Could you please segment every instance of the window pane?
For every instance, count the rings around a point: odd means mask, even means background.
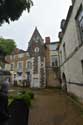
[[[57,66],[57,56],[55,55],[56,56],[51,56],[52,64],[52,66]]]
[[[31,69],[31,62],[27,62],[27,68],[30,69]]]
[[[21,69],[22,67],[22,63],[18,63],[18,68]]]
[[[13,65],[12,63],[10,69],[13,70]]]

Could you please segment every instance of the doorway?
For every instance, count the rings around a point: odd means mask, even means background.
[[[62,78],[63,89],[66,93],[67,91],[67,83],[65,73],[63,71]]]

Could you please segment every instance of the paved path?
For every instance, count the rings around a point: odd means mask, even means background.
[[[59,92],[55,90],[42,90],[44,91],[40,91],[36,92],[34,102],[33,100],[32,106],[30,110],[29,121],[29,125],[83,125],[83,116],[81,114],[79,110],[79,107],[75,106],[75,104],[71,102],[67,96],[61,92]]]

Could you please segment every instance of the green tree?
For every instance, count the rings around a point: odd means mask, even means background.
[[[0,25],[4,23],[5,22],[10,23],[10,21],[18,20],[20,16],[21,16],[23,11],[27,9],[29,13],[31,6],[33,6],[33,4],[32,0],[0,0]]]
[[[10,39],[8,39],[0,38],[0,49],[4,56],[11,54],[12,51],[16,48],[16,44],[14,40]]]
[[[16,44],[14,40],[10,39],[8,39],[0,38],[0,66],[3,68],[5,64],[4,62],[5,60],[5,56],[10,55],[16,47]]]

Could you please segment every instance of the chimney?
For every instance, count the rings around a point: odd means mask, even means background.
[[[49,37],[45,37],[45,44],[50,44],[50,37],[48,36]]]
[[[64,29],[66,20],[64,19],[62,19],[61,22],[60,27],[62,30],[63,32]]]
[[[62,31],[58,33],[58,38],[61,40],[63,37],[63,32]]]

